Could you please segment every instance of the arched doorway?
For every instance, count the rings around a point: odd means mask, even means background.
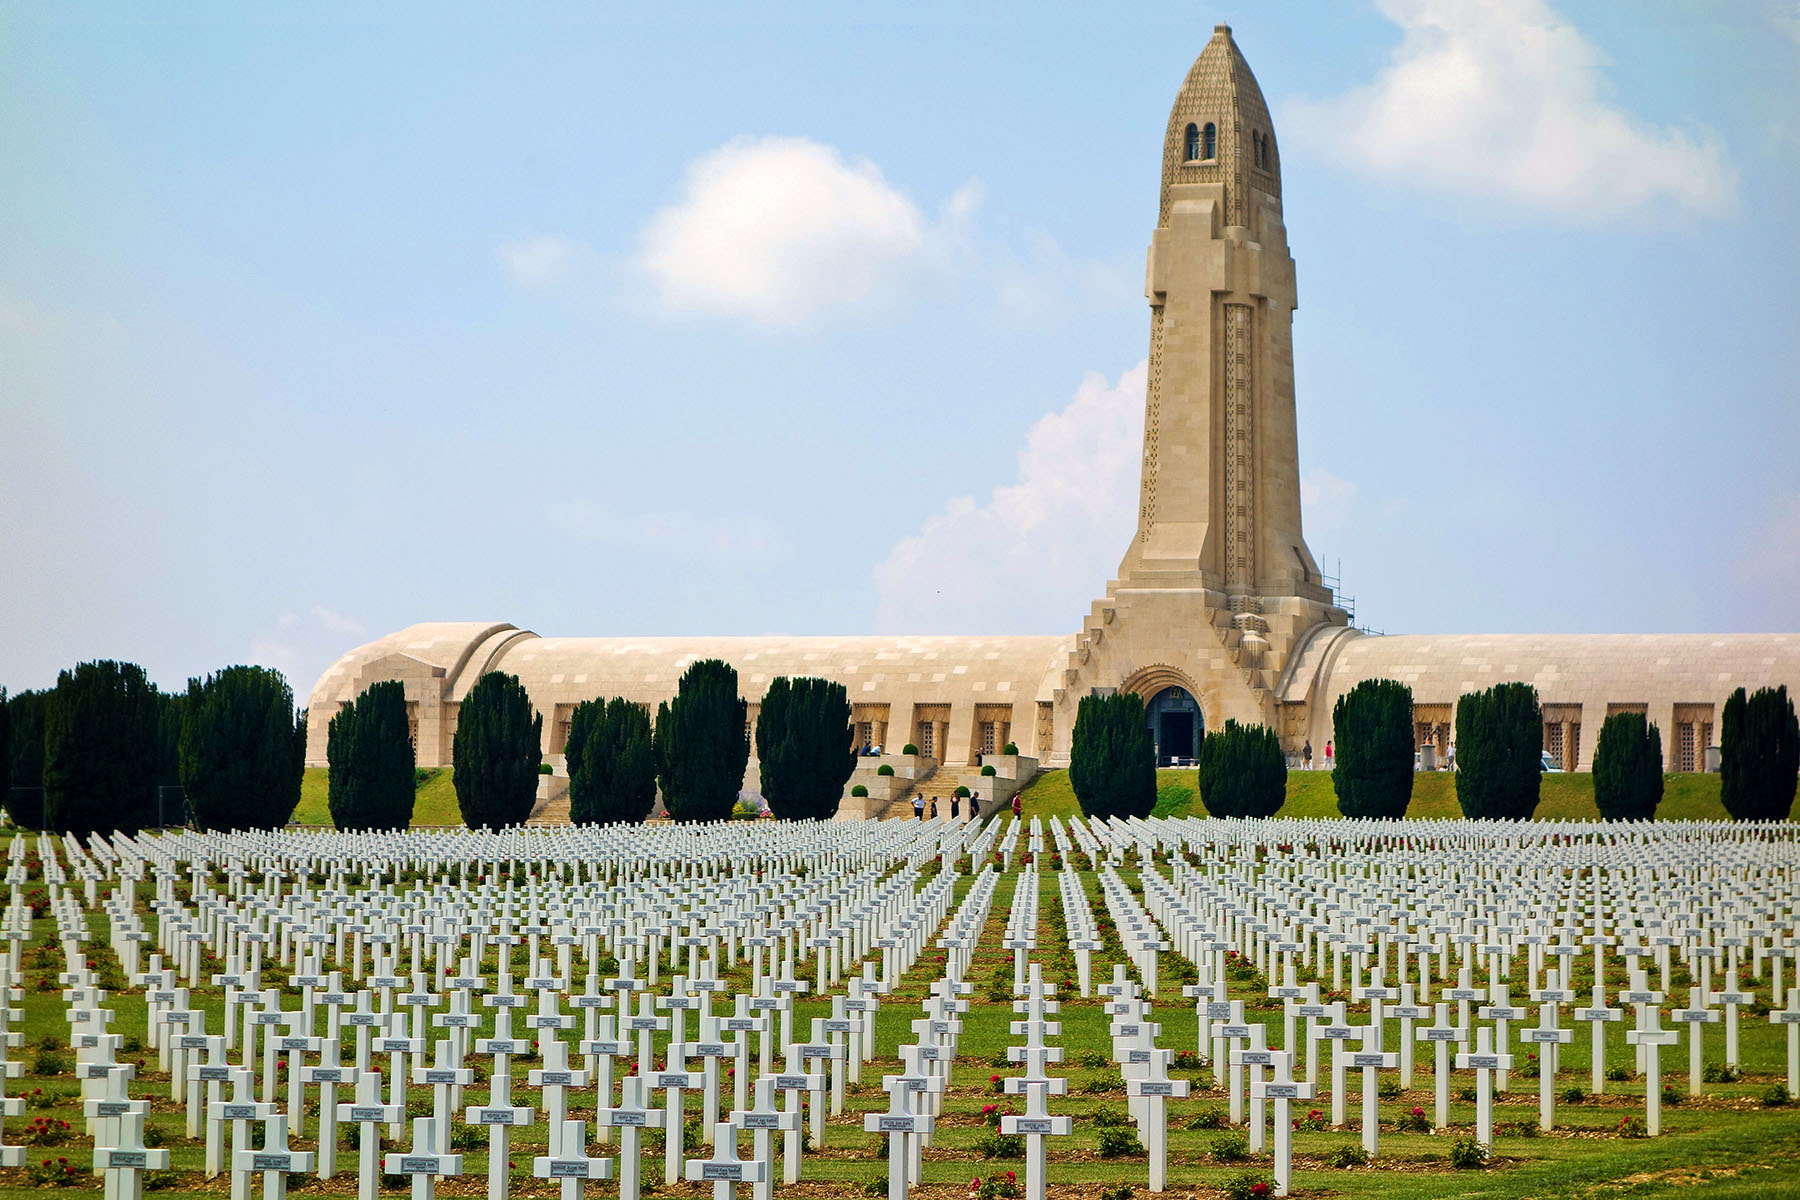
[[[1146,717],[1155,743],[1158,766],[1191,764],[1196,758],[1204,732],[1204,718],[1199,704],[1186,689],[1177,684],[1161,688],[1146,704]]]

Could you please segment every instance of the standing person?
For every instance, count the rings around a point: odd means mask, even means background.
[[[929,811],[929,817],[935,821],[938,817],[938,805],[937,798],[933,797],[930,802]]]
[[[1011,803],[1011,810],[1015,821],[1022,819],[1022,799],[1020,794],[1015,794]]]
[[[969,799],[969,820],[972,822],[977,819],[979,812],[980,797],[978,792],[973,792]]]
[[[1328,740],[1324,752],[1324,765],[1326,770],[1332,770],[1334,761],[1333,741]]]
[[[960,797],[953,794],[951,799],[950,810],[950,816],[952,820],[959,819]]]
[[[912,805],[916,819],[924,820],[924,800],[921,793],[916,793],[912,799]]]
[[[1308,738],[1303,746],[1302,752],[1303,766],[1304,770],[1311,770],[1311,766],[1313,754],[1313,749]]]

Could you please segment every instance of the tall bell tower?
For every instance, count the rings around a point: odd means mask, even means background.
[[[1329,602],[1301,525],[1291,329],[1297,291],[1282,216],[1278,151],[1265,100],[1228,27],[1220,24],[1189,72],[1174,102],[1164,139],[1157,224],[1149,251],[1146,289],[1152,315],[1138,530],[1120,568],[1120,587],[1197,587],[1223,593],[1240,610],[1256,610],[1256,599],[1298,595]]]
[[[1314,630],[1348,623],[1322,578],[1302,533],[1291,328],[1297,290],[1282,215],[1279,153],[1265,100],[1227,25],[1218,25],[1184,80],[1172,107],[1163,141],[1157,222],[1149,249],[1146,288],[1151,325],[1138,526],[1117,574],[1074,640],[1051,697],[1060,730],[1083,695],[1095,689],[1122,688],[1142,694],[1159,745],[1183,728],[1183,707],[1197,708],[1206,729],[1228,719],[1274,726],[1295,751],[1305,739],[1306,703],[1287,686],[1288,668]]]

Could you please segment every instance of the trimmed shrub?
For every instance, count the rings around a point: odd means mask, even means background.
[[[179,745],[180,778],[195,825],[206,830],[279,829],[287,823],[299,801],[304,761],[304,726],[296,722],[292,690],[280,672],[255,666],[232,666],[201,680],[190,679]]]
[[[770,684],[760,706],[756,730],[756,743],[762,792],[776,818],[829,820],[837,811],[844,788],[856,767],[851,709],[844,684],[820,678],[777,676]]]
[[[1145,716],[1142,698],[1132,692],[1116,692],[1109,695],[1090,695],[1080,698],[1071,744],[1070,782],[1086,817],[1148,817],[1157,801],[1154,741]]]
[[[1457,757],[1455,785],[1463,816],[1473,819],[1529,820],[1537,808],[1542,769],[1542,714],[1535,688],[1522,682],[1499,683],[1482,692],[1465,694],[1459,698],[1455,717]]]
[[[1287,772],[1285,755],[1275,732],[1263,725],[1241,725],[1229,719],[1222,729],[1207,732],[1202,742],[1197,764],[1200,799],[1208,815],[1219,817],[1267,817],[1276,814],[1284,803]]]
[[[1734,821],[1786,820],[1791,810],[1800,773],[1800,724],[1785,685],[1774,689],[1764,688],[1749,696],[1739,687],[1726,701],[1721,720],[1721,800]]]
[[[908,756],[917,756],[919,753],[917,746],[909,742],[902,747],[902,754]]]
[[[852,797],[867,797],[869,794],[868,788],[862,784],[857,784],[852,787],[850,793]]]
[[[1363,680],[1337,700],[1333,712],[1335,747],[1333,782],[1341,815],[1354,818],[1404,818],[1411,799],[1414,776],[1413,745],[1413,697],[1410,687],[1391,679]]]
[[[958,798],[967,798],[971,793],[968,787],[959,785],[955,790],[954,795]]]
[[[620,698],[588,700],[573,710],[565,751],[570,783],[570,819],[577,824],[642,823],[654,809],[656,797],[656,757],[649,715],[641,705]]]
[[[453,784],[465,827],[496,830],[525,823],[535,805],[540,770],[543,718],[533,710],[529,695],[516,676],[495,671],[484,674],[460,703],[453,743]]]
[[[670,817],[681,822],[704,822],[728,819],[734,805],[747,767],[750,746],[747,725],[747,702],[739,696],[737,671],[721,659],[695,661],[682,675],[674,701],[658,705],[654,734],[659,782]]]
[[[1621,710],[1606,717],[1599,733],[1593,764],[1593,780],[1596,808],[1606,821],[1652,820],[1662,797],[1664,785],[1660,730],[1641,713]]]
[[[890,777],[895,775],[894,767],[890,764],[882,763],[877,768],[877,776]]]
[[[136,831],[155,821],[160,708],[156,690],[137,664],[97,660],[61,672],[45,707],[43,777],[46,827],[83,836],[96,832]]]
[[[415,794],[415,755],[408,724],[403,682],[396,680],[376,682],[331,718],[327,733],[328,803],[335,827],[345,830],[402,830],[410,825]]]
[[[1012,756],[1017,756],[1019,752],[1017,745],[1011,742],[1007,742],[1003,747],[1002,754]]]
[[[48,692],[26,690],[13,695],[5,702],[10,726],[10,786],[0,796],[14,824],[26,830],[43,829],[44,715],[48,697]]]
[[[979,774],[985,777],[993,777],[997,775],[997,768],[990,764],[984,764],[980,769]]]

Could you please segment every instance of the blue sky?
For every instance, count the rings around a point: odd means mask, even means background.
[[[165,685],[238,661],[280,666],[302,696],[335,655],[414,620],[504,620],[548,634],[891,632],[1071,633],[1116,567],[1133,521],[1147,321],[1141,282],[1168,104],[1217,19],[1228,19],[1274,110],[1300,301],[1293,332],[1308,541],[1326,569],[1339,561],[1362,622],[1391,632],[1796,630],[1800,611],[1800,6],[1792,2],[1322,0],[1205,10],[1183,5],[337,6],[6,4],[0,29],[0,685],[38,687],[81,658],[132,658]]]

